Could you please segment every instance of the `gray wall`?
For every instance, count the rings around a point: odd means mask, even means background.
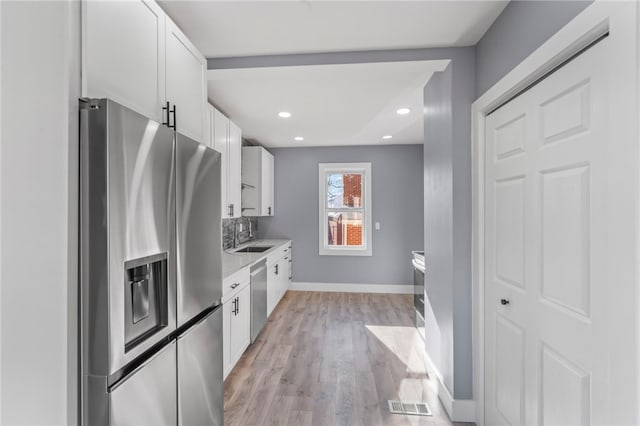
[[[413,250],[421,250],[423,245],[422,231],[423,227],[423,182],[422,145],[398,145],[394,146],[368,146],[270,149],[275,158],[275,217],[259,218],[259,238],[287,238],[293,240],[293,282],[389,284],[411,284],[413,279],[409,253]],[[373,256],[319,256],[318,214],[318,164],[322,162],[372,162],[372,220],[381,224],[381,230],[373,230]]]
[[[473,399],[472,345],[471,232],[471,147],[470,143],[471,125],[470,107],[475,97],[475,53],[471,50],[452,61],[445,71],[435,74],[426,85],[424,93],[425,110],[424,171],[424,235],[425,257],[427,265],[425,277],[426,305],[425,319],[426,351],[442,376],[443,383],[455,399]]]
[[[451,98],[452,80],[452,69],[450,65],[445,71],[434,74],[425,88],[424,93],[425,105],[428,109],[425,115],[424,174],[424,222],[425,256],[427,263],[425,274],[425,347],[431,360],[442,376],[444,385],[453,393],[454,364],[453,355],[454,320],[453,316],[454,304],[453,287],[453,211],[452,121],[453,123]]]
[[[540,1],[521,0],[510,2],[476,46],[477,69],[476,84],[478,97],[486,91],[536,49],[584,9],[592,1]]]

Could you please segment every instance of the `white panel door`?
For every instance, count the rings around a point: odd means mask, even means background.
[[[199,142],[206,143],[205,136],[205,121],[206,91],[205,80],[206,60],[174,23],[167,16],[166,21],[166,100],[176,107],[176,119],[177,131]]]
[[[616,142],[607,140],[607,107],[608,101],[605,54],[608,43],[605,39],[486,118],[485,236],[485,425],[522,424],[565,425],[608,424],[610,398],[616,393],[609,382],[609,358],[614,356],[608,344],[608,293],[612,284],[607,281],[607,252],[617,248],[609,246],[607,230],[609,223],[616,220],[615,209],[608,209],[607,181],[617,172],[610,158]]]
[[[242,150],[241,129],[233,122],[229,121],[228,156],[228,196],[227,203],[231,205],[232,217],[237,218],[241,217],[242,213],[241,206],[241,156]]]
[[[164,29],[165,25],[165,14],[155,2],[138,0],[125,2],[93,1],[89,0],[83,3],[83,29],[82,46],[83,78],[82,97],[109,98],[157,121],[163,122],[162,109],[165,96],[165,77],[164,73],[165,49]]]

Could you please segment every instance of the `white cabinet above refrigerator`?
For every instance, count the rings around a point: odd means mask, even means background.
[[[175,124],[177,131],[199,142],[205,142],[205,115],[206,92],[205,80],[206,60],[175,24],[153,0],[133,0],[129,1],[84,1],[82,21],[82,96],[89,98],[108,98],[160,123]],[[168,114],[175,108],[175,114]]]

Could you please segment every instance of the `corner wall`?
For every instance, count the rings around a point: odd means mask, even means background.
[[[1,2],[1,54],[2,72],[0,184],[1,211],[0,274],[1,358],[0,362],[1,424],[24,425],[74,425],[77,420],[77,193],[78,101],[80,89],[80,3],[72,0],[51,2]]]
[[[454,400],[471,400],[473,396],[472,344],[471,240],[471,119],[470,108],[475,96],[475,58],[473,48],[455,58],[443,72],[435,73],[425,87],[424,94],[425,110],[424,171],[424,241],[426,266],[425,279],[425,336],[425,350],[441,377],[443,384]],[[457,413],[449,414],[457,418]]]

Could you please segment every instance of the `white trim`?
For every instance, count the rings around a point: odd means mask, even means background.
[[[409,284],[404,284],[400,285],[396,284],[373,284],[351,283],[332,283],[310,282],[291,282],[289,290],[295,291],[306,291],[329,292],[367,293],[401,294],[413,294],[413,285]]]
[[[1,156],[2,149],[0,149],[0,270],[2,270],[2,229],[1,225],[2,223],[2,194],[1,190],[2,186],[1,184],[2,180],[1,178],[2,174],[1,172],[2,168],[2,154]],[[1,305],[2,307],[2,274],[0,274],[0,378],[2,375],[2,328],[1,324],[2,312]],[[0,2],[0,63],[2,62],[1,35],[2,34],[1,27],[2,4]],[[1,106],[2,102],[0,102],[0,147],[2,147],[2,111]],[[2,384],[0,379],[0,419],[2,419]],[[0,99],[2,99],[1,94],[2,79],[1,74],[2,67],[0,67]]]
[[[437,388],[436,392],[440,401],[445,409],[451,421],[458,422],[475,422],[476,414],[475,400],[455,400],[449,391],[443,383],[442,379],[442,375],[425,350],[425,365],[430,376],[436,379]]]
[[[372,183],[371,162],[363,162],[359,163],[318,163],[319,201],[319,255],[352,256],[372,256],[372,210],[371,191]],[[363,238],[363,247],[357,248],[353,247],[332,247],[325,245],[328,234],[326,212],[327,214],[326,201],[326,183],[325,181],[327,172],[349,172],[362,174],[363,178],[364,193],[363,220],[364,233]]]
[[[473,209],[472,217],[473,303],[473,359],[476,423],[480,426],[484,424],[484,224],[484,119],[490,111],[577,52],[605,30],[610,30],[610,51],[617,53],[610,58],[616,62],[611,65],[612,75],[612,89],[620,93],[621,88],[627,86],[627,92],[633,93],[613,106],[616,113],[627,112],[621,116],[635,116],[627,126],[611,127],[612,138],[637,138],[639,130],[636,124],[638,115],[637,97],[638,81],[637,47],[640,43],[637,24],[640,20],[640,10],[635,2],[615,3],[596,1],[588,7],[529,56],[472,104],[472,171]],[[634,376],[636,393],[640,395],[640,384]],[[638,327],[638,309],[636,309],[636,322],[631,326]],[[640,309],[640,300],[636,299],[636,307]],[[636,271],[636,288],[638,285],[638,271]],[[640,406],[636,415],[640,419]],[[635,349],[637,345],[626,345]]]
[[[437,383],[438,387],[437,394],[451,421],[456,422],[475,422],[475,400],[455,400],[452,396],[447,388],[445,387],[440,378],[438,378]]]

